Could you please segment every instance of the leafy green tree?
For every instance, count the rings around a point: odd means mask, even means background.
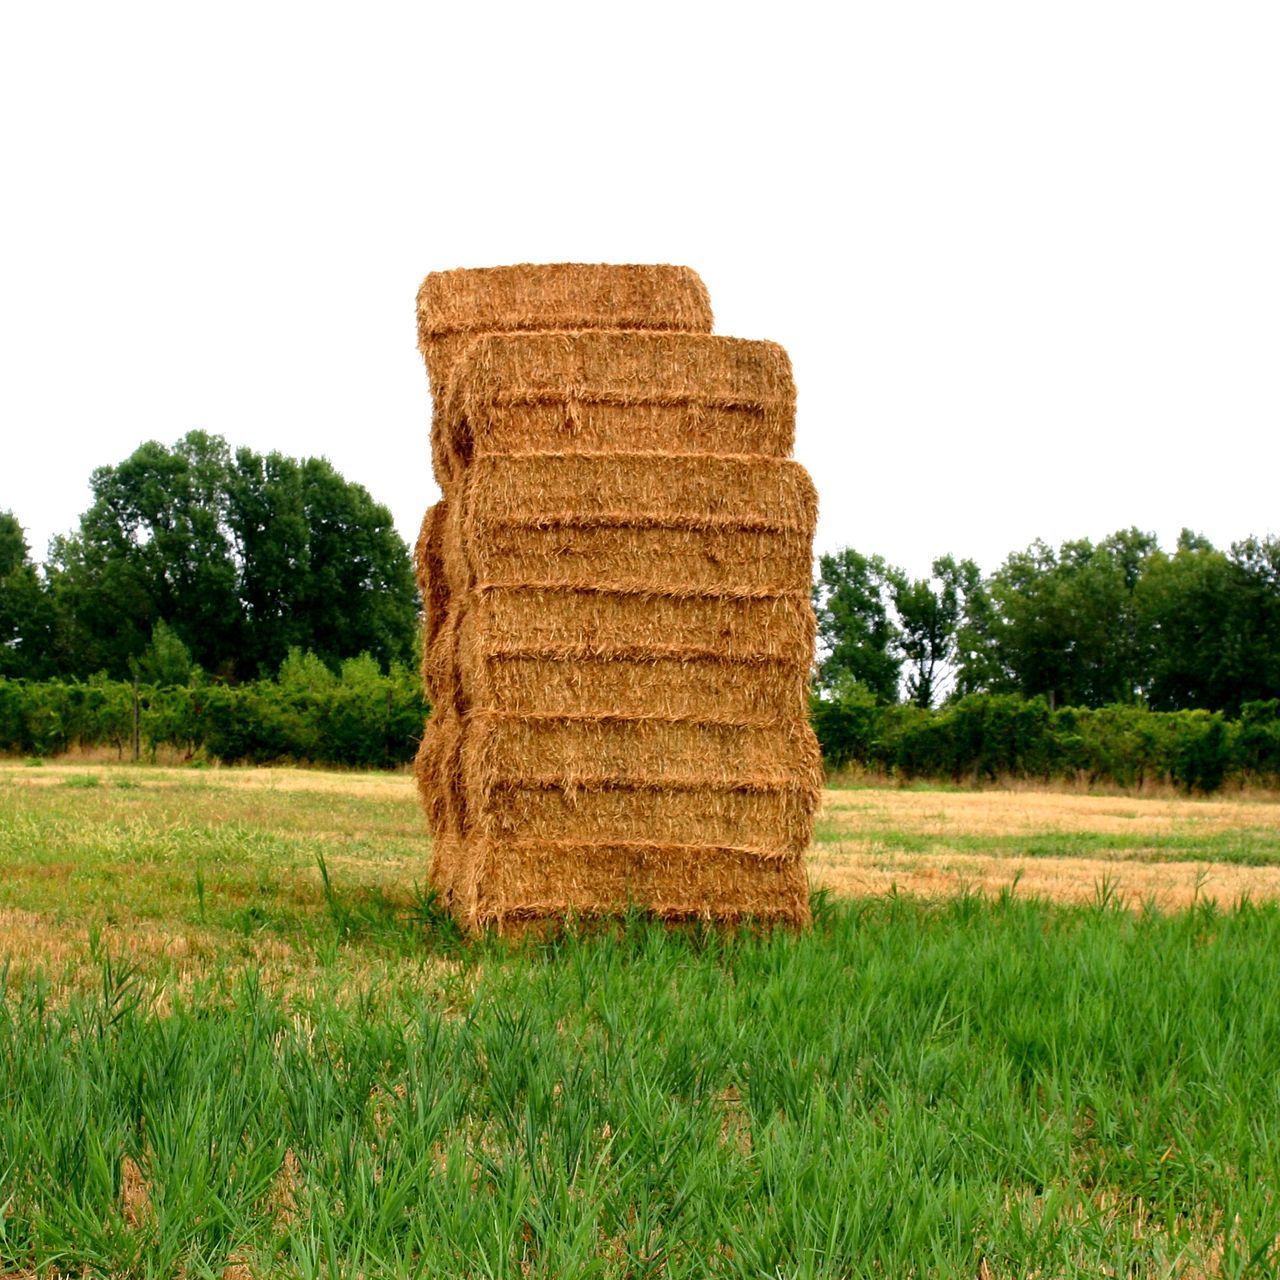
[[[230,483],[230,522],[242,568],[241,588],[246,624],[245,648],[249,661],[257,670],[274,671],[293,647],[305,647],[332,666],[365,652],[385,665],[411,658],[417,615],[416,593],[407,550],[395,530],[388,510],[373,500],[363,487],[345,481],[325,459],[296,460],[274,453],[262,457],[242,448],[237,453]]]
[[[229,453],[224,440],[192,431],[171,449],[155,442],[145,443],[119,465],[98,467],[91,475],[92,505],[81,518],[79,533],[56,541],[49,575],[57,601],[74,620],[69,656],[72,675],[102,669],[123,678],[131,659],[143,654],[157,622],[163,620],[205,668],[232,675],[242,635],[242,618],[237,589],[237,572],[227,528],[227,476]]]
[[[152,685],[163,686],[187,685],[194,671],[190,653],[175,631],[162,620],[157,620],[151,638],[138,663],[139,676],[141,680]]]
[[[838,687],[847,688],[850,680],[863,684],[880,702],[890,703],[897,699],[901,660],[896,646],[900,634],[890,615],[891,585],[895,571],[879,556],[865,556],[850,547],[836,553],[820,556],[813,597],[818,626],[819,660],[817,675],[819,688],[828,692]]]
[[[932,567],[932,578],[913,580],[900,570],[890,569],[888,576],[890,594],[897,617],[896,647],[905,665],[904,690],[907,700],[922,708],[932,707],[952,666],[955,655],[958,624],[965,601],[981,589],[981,573],[972,560],[956,561],[950,554],[934,560]]]
[[[1137,591],[1143,637],[1151,658],[1150,705],[1157,710],[1207,709],[1237,715],[1246,702],[1280,697],[1280,539],[1247,539],[1223,553],[1202,537],[1184,530],[1173,554],[1158,553],[1152,557]]]
[[[1145,568],[1157,548],[1154,537],[1135,529],[1117,532],[1096,545],[1085,539],[1064,543],[1057,553],[1039,539],[1024,551],[1012,553],[974,598],[975,607],[966,618],[961,641],[962,669],[958,684],[961,691],[1013,692],[1046,698],[1051,708],[1058,705],[1100,706],[1108,703],[1132,701],[1145,688],[1149,675],[1135,596]]]
[[[48,572],[63,619],[60,648],[62,669],[72,675],[103,669],[122,678],[147,648],[161,622],[201,668],[225,679],[242,680],[276,670],[292,647],[307,647],[335,669],[344,660],[366,652],[383,666],[410,658],[418,608],[408,550],[393,528],[389,511],[322,459],[299,460],[241,449],[233,456],[222,438],[192,431],[171,448],[149,441],[118,466],[100,467],[92,475],[93,502],[75,535],[57,540]]]
[[[1238,693],[1238,703],[1224,703],[1222,708],[1234,712],[1237,706],[1252,701],[1263,701],[1280,697],[1280,536],[1252,537],[1232,545],[1230,559],[1241,580],[1239,627],[1241,649],[1244,655],[1243,676]]]
[[[0,677],[40,678],[50,674],[49,655],[52,632],[51,606],[35,565],[31,560],[23,528],[11,512],[0,512]]]

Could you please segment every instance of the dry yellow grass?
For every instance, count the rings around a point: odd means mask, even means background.
[[[1132,908],[1149,904],[1171,911],[1208,899],[1228,907],[1246,897],[1256,900],[1280,898],[1280,868],[1241,866],[1209,862],[1138,863],[1099,858],[1026,858],[972,855],[940,856],[891,856],[869,853],[811,854],[809,864],[812,882],[847,897],[897,892],[932,897],[952,896],[969,891],[992,895],[1008,889],[1026,896],[1076,903],[1094,901],[1104,891]]]
[[[211,788],[346,795],[393,801],[413,792],[412,778],[407,769],[402,773],[334,772],[288,767],[235,768],[214,766],[197,770],[165,765],[121,766],[118,761],[99,758],[62,758],[35,768],[16,761],[0,761],[0,784],[39,786],[61,785],[91,777],[102,783],[124,778],[144,788],[187,787],[196,784]]]
[[[1103,834],[1166,833],[1191,827],[1207,830],[1231,830],[1250,825],[1280,825],[1280,803],[1249,798],[1239,799],[1135,798],[1050,792],[1004,791],[945,792],[870,789],[853,791],[826,791],[822,814],[854,832],[867,825],[890,826],[905,832],[927,834],[1009,835],[1059,830],[1084,831]]]
[[[1280,804],[1252,797],[1216,799],[1148,798],[1018,791],[943,792],[868,789],[826,792],[817,843],[808,854],[812,880],[843,896],[897,892],[941,896],[968,891],[991,893],[1014,887],[1017,892],[1067,902],[1089,901],[1105,890],[1132,905],[1148,902],[1172,910],[1206,898],[1228,905],[1247,895],[1255,899],[1280,897]]]

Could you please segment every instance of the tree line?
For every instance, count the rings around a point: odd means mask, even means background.
[[[92,502],[72,532],[54,539],[44,564],[35,563],[16,515],[0,512],[0,749],[45,755],[73,744],[119,746],[125,703],[151,749],[166,744],[219,759],[400,763],[410,757],[425,708],[414,676],[420,616],[409,553],[387,509],[325,461],[231,449],[219,436],[193,431],[169,447],[152,441],[91,476]],[[819,557],[813,591],[819,641],[812,716],[830,764],[858,763],[906,776],[1015,774],[1137,781],[1156,777],[1205,790],[1230,777],[1280,777],[1280,538],[1247,538],[1223,550],[1187,530],[1167,552],[1152,535],[1131,527],[1098,541],[1034,542],[985,574],[973,560],[941,555],[923,579],[853,547]]]
[[[1136,705],[1158,711],[1209,710],[1237,718],[1248,703],[1280,698],[1280,537],[1247,538],[1222,551],[1197,534],[1184,530],[1172,552],[1162,550],[1154,536],[1131,527],[1098,541],[1070,540],[1056,550],[1040,540],[1012,554],[992,574],[984,575],[973,561],[944,556],[934,561],[930,578],[914,579],[882,558],[849,548],[819,558],[813,589],[820,644],[815,686],[820,698],[930,707],[973,694],[1010,694],[1043,699],[1049,709]]]
[[[307,649],[335,671],[344,660],[368,653],[383,669],[412,660],[419,608],[408,549],[394,529],[390,512],[361,486],[346,480],[326,460],[231,449],[222,437],[195,431],[169,446],[149,441],[118,465],[101,466],[91,474],[92,503],[73,532],[54,539],[44,565],[35,564],[16,515],[0,512],[0,677],[40,680],[105,676],[170,684],[185,683],[193,668],[228,685],[275,675],[292,649]]]

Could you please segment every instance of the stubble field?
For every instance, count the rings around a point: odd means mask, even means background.
[[[407,776],[2,763],[0,779],[0,1272],[139,1275],[838,1276],[1265,1276],[1280,1267],[1280,909],[1280,807],[1264,800],[1199,801],[1013,792],[831,790],[808,862],[817,891],[815,928],[803,936],[660,929],[641,921],[517,942],[461,939],[426,891],[423,828]]]

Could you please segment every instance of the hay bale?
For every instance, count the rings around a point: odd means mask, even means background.
[[[469,540],[477,534],[465,524],[505,524],[526,528],[601,527],[786,531],[811,536],[816,515],[816,494],[806,471],[795,462],[760,457],[618,451],[608,454],[580,454],[568,451],[477,458],[469,469],[464,506],[464,536]]]
[[[516,716],[543,714],[574,716],[613,714],[635,716],[656,713],[673,718],[694,718],[711,706],[735,721],[768,723],[804,712],[808,689],[808,671],[794,661],[738,661],[721,657],[643,656],[628,658],[597,656],[582,658],[494,657],[486,655],[467,664],[460,673],[462,698],[469,704]]]
[[[689,708],[712,687],[720,704],[770,706],[793,715],[795,690],[805,692],[815,623],[806,591],[744,597],[739,594],[661,595],[650,590],[602,589],[596,586],[500,587],[489,584],[469,591],[465,610],[457,598],[424,652],[424,680],[434,707],[456,707],[464,672],[470,681],[469,700],[510,712],[537,709],[568,714],[638,707],[659,688],[664,708]]]
[[[772,595],[745,596],[740,593],[665,594],[662,590],[603,588],[594,585],[527,588],[485,586],[475,588],[464,622],[462,642],[482,656],[553,658],[721,657],[725,659],[771,661],[791,658],[806,662],[814,647],[815,622],[806,587]]]
[[[424,664],[423,669],[424,684],[430,701],[435,702],[438,696],[437,678],[427,660],[444,629],[453,596],[445,571],[444,552],[444,536],[449,510],[447,502],[442,501],[429,508],[424,518],[414,551],[415,573],[423,607]]]
[[[773,789],[796,786],[812,790],[821,784],[821,761],[815,740],[804,721],[756,721],[709,712],[695,719],[671,719],[660,715],[514,716],[473,708],[463,719],[461,767],[467,824],[476,820],[477,806],[498,783],[562,787],[566,792],[587,788]]]
[[[433,396],[439,401],[455,364],[478,334],[593,330],[668,330],[680,332],[711,332],[712,318],[709,297],[701,280],[690,268],[663,265],[552,264],[522,264],[508,267],[454,270],[428,274],[419,291],[417,303],[419,345],[427,365]]]
[[[696,844],[601,843],[526,839],[479,840],[457,886],[457,896],[470,904],[466,923],[477,929],[551,917],[613,915],[637,906],[663,920],[759,921],[792,924],[808,920],[808,886],[799,858],[766,858],[747,850]]]
[[[474,456],[548,452],[605,453],[653,451],[786,458],[793,446],[795,390],[788,358],[778,344],[696,334],[587,332],[493,335],[476,338],[466,356],[466,376],[455,378],[433,419],[433,459],[445,486],[457,481]]]
[[[607,455],[535,454],[477,458],[470,466],[463,489],[459,543],[465,554],[465,568],[460,560],[455,576],[469,585],[572,585],[646,587],[659,592],[676,583],[684,593],[718,590],[774,594],[808,581],[817,498],[806,472],[794,462],[762,458],[627,453]]]
[[[791,460],[795,393],[786,356],[776,345],[673,331],[710,327],[700,281],[677,268],[516,268],[429,278],[420,297],[420,335],[436,394],[432,456],[446,496],[424,523],[417,556],[426,605],[424,675],[435,705],[416,767],[435,841],[431,879],[471,928],[556,914],[613,912],[635,903],[663,918],[806,920],[807,896],[802,864],[821,782],[821,761],[805,712],[815,630],[808,583],[817,498],[806,474]]]
[[[570,792],[562,787],[507,783],[492,787],[477,810],[476,834],[499,841],[530,836],[604,843],[621,840],[747,848],[761,852],[761,856],[799,855],[808,844],[812,823],[809,798],[802,788],[792,785],[721,789],[671,786],[579,788]]]

